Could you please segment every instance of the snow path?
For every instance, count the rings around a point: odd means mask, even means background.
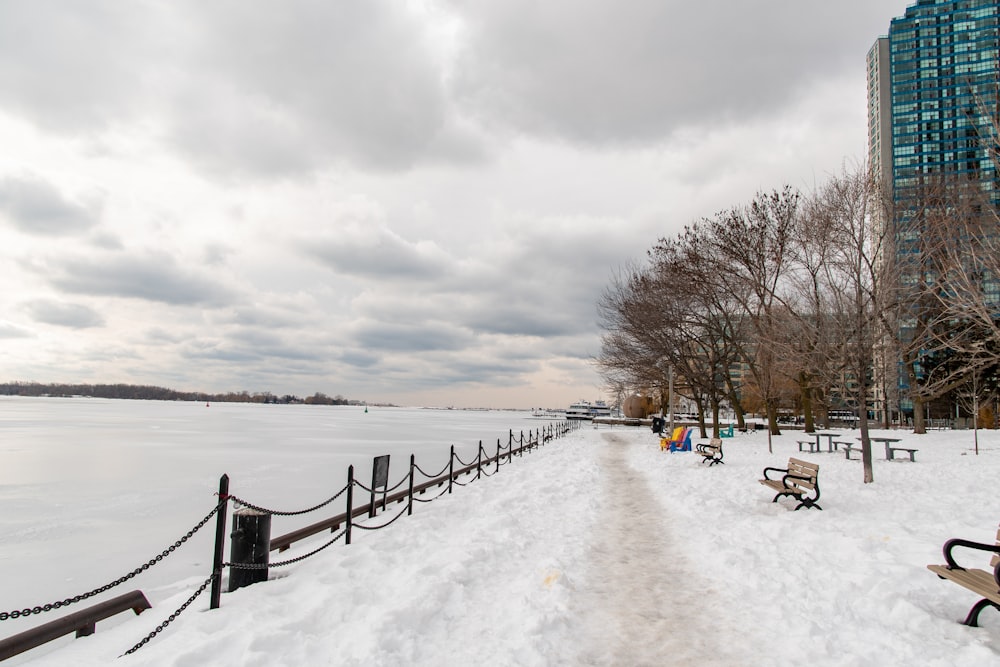
[[[581,664],[662,665],[737,665],[732,656],[725,656],[715,644],[711,619],[721,611],[711,603],[710,583],[696,573],[672,534],[668,520],[642,472],[629,465],[629,448],[637,445],[613,433],[604,433],[600,460],[603,504],[590,551],[588,580],[592,584],[579,600],[584,607],[586,639],[580,658]]]

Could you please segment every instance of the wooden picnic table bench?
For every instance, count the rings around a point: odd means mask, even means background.
[[[803,507],[821,509],[817,502],[820,496],[820,490],[818,484],[818,465],[790,457],[786,469],[771,467],[766,467],[763,472],[764,478],[758,482],[778,492],[771,502],[776,502],[782,496],[791,496],[797,499],[800,503],[793,509],[797,510]],[[770,476],[768,472],[781,473],[780,478]]]
[[[947,579],[964,587],[983,597],[971,609],[963,624],[978,628],[978,619],[980,612],[990,605],[1000,611],[1000,529],[997,531],[997,543],[993,545],[974,542],[962,539],[949,539],[942,548],[947,565],[927,565],[929,569],[943,579]],[[956,546],[994,553],[989,563],[993,571],[978,569],[969,569],[958,566],[951,552]]]
[[[707,443],[700,443],[696,445],[697,452],[703,456],[702,463],[708,462],[710,467],[716,464],[720,464],[724,463],[723,458],[722,438],[713,438]]]

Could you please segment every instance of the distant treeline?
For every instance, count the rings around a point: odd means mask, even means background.
[[[331,397],[319,392],[310,397],[302,398],[292,395],[279,396],[268,392],[257,392],[251,393],[246,391],[212,394],[201,392],[183,392],[155,386],[123,384],[76,384],[11,382],[0,384],[0,395],[41,397],[46,396],[68,397],[77,396],[117,399],[256,403],[285,404],[295,403],[329,405],[362,405],[363,401],[349,400],[339,395]]]

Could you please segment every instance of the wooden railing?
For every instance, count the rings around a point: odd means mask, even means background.
[[[15,635],[0,641],[0,660],[4,660],[73,632],[79,637],[91,635],[96,631],[96,623],[130,609],[137,614],[152,607],[141,591],[137,590],[116,597]]]

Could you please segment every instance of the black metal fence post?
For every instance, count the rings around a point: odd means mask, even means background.
[[[499,437],[497,443],[496,466],[496,471],[494,472],[499,472],[500,466],[501,451],[500,446],[500,439]]]
[[[353,516],[353,497],[354,475],[354,466],[350,465],[348,469],[348,476],[346,498],[345,537],[345,544],[351,544],[351,539]]]
[[[480,479],[482,472],[482,460],[483,448],[482,441],[480,438],[477,453],[477,475],[476,480]]]
[[[412,516],[413,502],[414,478],[415,460],[415,455],[411,453],[410,461],[409,476],[408,499],[408,503],[407,514]]]
[[[221,590],[222,570],[224,551],[224,540],[227,517],[229,481],[228,475],[224,474],[220,479],[218,498],[221,505],[217,514],[216,534],[213,561],[213,578],[210,595],[210,609],[219,609],[221,598]]]
[[[450,451],[449,468],[449,472],[448,493],[451,494],[453,485],[454,473],[454,462],[455,456],[454,445],[451,445]]]

